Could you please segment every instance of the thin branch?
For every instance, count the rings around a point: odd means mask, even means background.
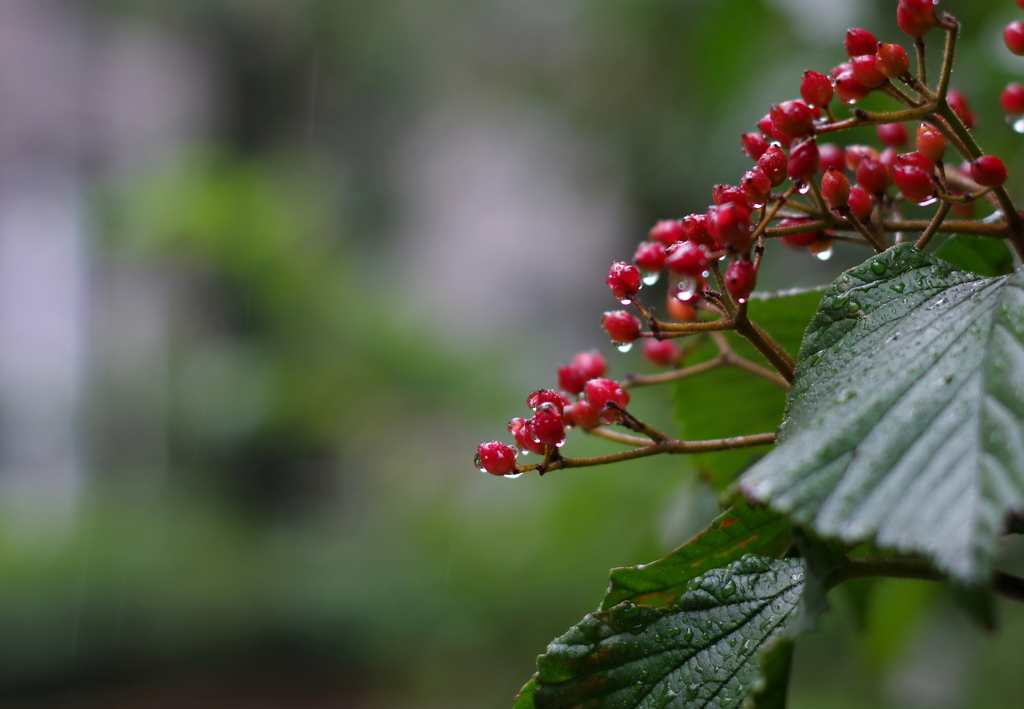
[[[647,375],[627,374],[622,384],[622,388],[663,384],[692,376],[723,366],[726,362],[722,354],[701,363],[687,367],[654,375]]]
[[[930,224],[922,234],[916,243],[917,248],[923,250],[937,230],[952,206],[950,202],[946,201],[942,201],[939,206]]]
[[[926,48],[923,38],[917,37],[915,40],[915,47],[917,58],[917,75],[920,79],[921,84],[927,87],[927,75]]]
[[[583,429],[585,433],[592,436],[615,442],[637,447],[641,447],[646,446],[650,443],[648,439],[621,433],[602,427],[592,429]]]

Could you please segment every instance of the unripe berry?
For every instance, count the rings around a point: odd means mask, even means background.
[[[896,44],[880,43],[877,50],[877,65],[879,70],[887,77],[891,79],[899,78],[908,72],[910,61],[908,53],[901,46]]]
[[[926,123],[922,123],[918,128],[916,134],[916,143],[917,151],[925,156],[934,163],[941,161],[945,151],[946,143],[945,139],[940,131],[936,128]]]
[[[761,169],[756,166],[745,173],[741,180],[741,184],[745,193],[746,201],[748,205],[756,208],[764,205],[770,193],[771,187],[771,182]]]
[[[625,311],[609,311],[603,315],[601,323],[613,342],[620,345],[626,345],[632,343],[639,337],[641,330],[641,323],[636,317]]]
[[[1024,23],[1018,21],[1014,21],[1006,26],[1004,33],[1004,40],[1008,49],[1014,54],[1020,56],[1024,56]]]
[[[801,96],[809,106],[820,107],[826,106],[831,100],[834,94],[834,89],[830,78],[820,73],[810,70],[806,70],[803,75],[800,86],[800,90]]]
[[[515,439],[518,446],[522,450],[541,455],[545,454],[546,446],[536,439],[534,432],[534,419],[525,420],[517,417],[512,419],[509,423],[508,429]]]
[[[781,241],[788,246],[796,248],[806,247],[818,240],[819,235],[823,233],[819,230],[814,230],[780,237]],[[782,228],[799,226],[808,221],[803,219],[784,219],[779,222],[778,226]]]
[[[510,446],[498,441],[479,444],[476,454],[475,465],[481,470],[496,476],[505,476],[515,471],[516,463],[515,451]]]
[[[597,349],[577,353],[572,360],[572,366],[580,371],[586,380],[600,377],[605,374],[607,367],[606,359]]]
[[[1001,107],[1005,113],[1012,115],[1019,115],[1024,114],[1024,85],[1014,82],[1010,82],[1003,90],[1000,95],[999,102]]]
[[[715,204],[719,206],[731,202],[746,203],[746,195],[743,187],[721,184],[712,186],[712,198]]]
[[[601,424],[598,410],[586,399],[581,399],[570,406],[566,411],[566,417],[571,424],[587,430],[598,428]]]
[[[668,267],[672,272],[691,277],[699,277],[709,266],[709,256],[704,246],[691,242],[683,242],[674,246],[668,254],[667,263]]]
[[[744,204],[731,202],[718,207],[714,212],[714,234],[723,245],[727,245],[737,252],[745,251],[749,247],[752,228],[750,209]]]
[[[642,280],[638,269],[630,264],[620,261],[612,263],[605,283],[612,291],[614,296],[621,301],[628,301],[639,292],[642,286]]]
[[[833,244],[833,240],[825,235],[825,232],[822,232],[822,236],[816,241],[808,245],[808,250],[813,254],[818,255],[818,258],[822,260],[826,260],[831,256]]]
[[[897,8],[897,21],[900,27],[908,36],[916,38],[924,36],[935,24],[934,3],[924,2],[909,2],[905,0],[901,0]]]
[[[585,389],[586,400],[600,412],[605,408],[608,403],[612,403],[624,409],[629,403],[630,399],[628,392],[621,387],[617,382],[606,379],[595,379],[588,382]]]
[[[984,187],[999,187],[1007,180],[1007,170],[1002,160],[995,156],[988,155],[977,158],[971,165],[971,178],[980,185]]]
[[[823,197],[832,208],[839,208],[847,205],[850,193],[850,186],[848,180],[842,172],[830,166],[826,171],[821,180],[821,192]]]
[[[651,274],[658,273],[665,267],[667,256],[666,247],[660,243],[650,242],[640,242],[634,256],[634,264],[642,271]]]
[[[827,171],[829,167],[842,171],[845,167],[845,152],[843,148],[833,143],[827,143],[819,146],[820,166],[821,171]]]
[[[840,73],[835,79],[835,87],[836,95],[843,104],[851,105],[864,98],[870,93],[871,89],[861,83],[852,70]]]
[[[907,129],[903,123],[888,123],[878,125],[876,129],[876,133],[880,141],[885,145],[895,147],[901,147],[907,143],[908,137]]]
[[[848,205],[852,214],[860,221],[864,222],[869,220],[872,212],[873,205],[871,197],[868,192],[857,186],[851,186],[848,201]]]
[[[582,392],[587,379],[583,372],[576,367],[569,365],[560,365],[557,372],[559,388],[567,392],[572,395],[577,395]]]
[[[755,161],[766,151],[770,143],[759,133],[746,133],[741,136],[741,147],[746,155]]]
[[[754,288],[756,283],[756,270],[752,262],[744,260],[737,260],[730,264],[725,275],[726,288],[735,301],[741,304],[746,302]]]
[[[796,138],[807,134],[811,129],[813,117],[808,106],[800,101],[785,101],[771,107],[769,114],[776,131],[790,138]]]
[[[683,229],[682,224],[676,220],[664,220],[656,223],[649,233],[649,238],[666,246],[668,246],[675,242],[686,238]]]
[[[685,239],[694,243],[710,246],[714,244],[714,240],[709,232],[707,225],[707,219],[705,214],[692,214],[685,217],[682,221],[682,226],[685,237]]]
[[[893,171],[893,178],[897,187],[907,200],[916,203],[924,202],[931,198],[934,194],[935,189],[930,174],[916,165],[903,163],[899,161]]]
[[[885,192],[891,183],[890,169],[880,161],[866,156],[861,161],[856,171],[856,183],[870,194],[881,194]]]
[[[566,397],[557,391],[546,389],[541,389],[532,393],[527,400],[527,404],[535,413],[541,406],[548,405],[553,405],[560,414],[570,402]]]
[[[533,418],[533,436],[541,443],[545,445],[561,446],[565,440],[565,429],[561,411],[549,404],[541,407]]]
[[[878,151],[874,147],[863,145],[851,145],[846,147],[845,152],[845,160],[846,166],[850,171],[855,171],[864,157],[868,157],[878,159],[879,155]]]
[[[947,94],[947,103],[968,129],[972,128],[974,124],[974,115],[970,110],[967,100],[963,93],[954,89],[950,89]]]
[[[875,54],[878,43],[874,35],[866,30],[858,28],[847,29],[844,45],[848,57],[853,58],[862,55],[873,55]]]
[[[642,354],[648,361],[657,366],[667,367],[676,364],[682,356],[682,352],[678,345],[672,340],[658,340],[650,338],[643,343]]]
[[[788,161],[788,158],[785,152],[781,147],[772,145],[765,152],[758,160],[758,166],[770,180],[773,187],[777,187],[785,181]]]
[[[666,309],[671,320],[675,322],[692,322],[696,319],[698,312],[694,306],[688,303],[682,301],[671,292],[667,295],[666,302]],[[693,302],[696,302],[696,297]]]
[[[886,82],[887,78],[881,71],[877,65],[877,56],[873,53],[854,57],[851,60],[854,75],[861,84],[870,89],[877,88]]]
[[[795,182],[806,182],[813,178],[819,170],[820,156],[815,139],[810,139],[793,146],[787,168],[788,177]]]

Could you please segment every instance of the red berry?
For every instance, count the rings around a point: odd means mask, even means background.
[[[639,337],[641,330],[641,323],[636,317],[625,311],[607,311],[602,318],[602,325],[614,343],[621,345],[630,344]]]
[[[811,129],[813,117],[810,108],[805,104],[799,101],[785,101],[771,107],[769,114],[776,131],[790,138],[796,138],[807,134]]]
[[[574,356],[572,362],[572,366],[580,371],[586,380],[600,377],[604,375],[606,371],[607,365],[605,357],[597,350],[591,350],[589,351],[581,352]]]
[[[907,129],[903,123],[889,123],[876,126],[876,131],[878,138],[884,145],[896,147],[901,147],[907,143],[908,137]]]
[[[616,382],[606,379],[594,379],[587,383],[585,391],[586,400],[600,412],[605,408],[608,403],[612,403],[621,408],[625,408],[629,404],[630,398],[628,393]]]
[[[872,212],[873,205],[871,197],[868,192],[857,186],[851,186],[848,201],[848,205],[852,214],[860,221],[864,222],[869,220]]]
[[[958,90],[952,89],[947,92],[947,103],[968,129],[972,128],[974,124],[974,115],[970,110],[966,97]]]
[[[514,436],[517,444],[522,450],[540,455],[545,453],[546,446],[536,439],[533,426],[534,422],[533,418],[526,420],[517,417],[512,419],[509,423],[508,428],[509,432]]]
[[[923,170],[930,176],[934,174],[935,170],[935,164],[925,155],[918,151],[897,155],[897,165],[913,165]]]
[[[821,192],[823,197],[832,208],[839,208],[845,206],[848,202],[850,191],[850,186],[845,174],[831,166],[826,171],[821,180]]]
[[[876,51],[878,43],[874,35],[866,30],[858,28],[847,29],[844,45],[848,57],[852,58],[862,55],[874,55]]]
[[[478,445],[475,463],[478,468],[495,476],[502,476],[507,475],[515,471],[516,463],[515,451],[509,446],[498,441],[492,441]]]
[[[726,287],[730,294],[737,302],[742,303],[746,302],[756,283],[756,271],[752,262],[744,260],[737,260],[730,264],[725,275],[725,281]]]
[[[1008,114],[1015,115],[1024,114],[1024,85],[1014,82],[1010,82],[1002,91],[999,99],[1000,105],[1004,112]]]
[[[572,404],[566,411],[566,416],[571,424],[584,429],[591,429],[598,428],[601,424],[598,410],[589,401],[582,399]]]
[[[749,206],[758,207],[764,205],[770,193],[771,187],[771,181],[760,168],[756,166],[745,173],[741,180],[741,184],[743,188],[746,198],[746,202]]]
[[[900,192],[910,201],[916,203],[924,202],[932,197],[935,190],[930,174],[916,165],[903,163],[898,160],[897,164],[893,171],[893,179]]]
[[[746,155],[755,161],[767,150],[769,143],[760,133],[746,133],[741,136],[741,147]]]
[[[708,230],[706,214],[692,214],[685,217],[682,221],[682,225],[685,239],[692,242],[709,246],[714,245],[714,240]]]
[[[780,237],[781,241],[787,245],[796,248],[808,246],[817,241],[822,232],[818,230],[787,235]],[[799,226],[807,221],[803,219],[784,219],[778,223],[779,228],[794,227]]]
[[[752,228],[751,217],[751,210],[744,204],[731,202],[716,208],[712,214],[709,210],[709,223],[713,214],[713,234],[723,245],[727,245],[737,252],[745,251],[749,247]]]
[[[611,289],[615,297],[621,301],[627,301],[641,289],[642,285],[641,277],[638,269],[630,264],[618,260],[611,265],[606,281],[607,286]]]
[[[826,172],[829,167],[842,171],[845,167],[845,152],[843,148],[833,143],[827,143],[819,146],[820,164],[820,169]]]
[[[650,242],[640,242],[634,256],[634,263],[641,271],[652,274],[660,272],[665,266],[667,256],[666,247],[660,243]]]
[[[820,156],[815,139],[810,139],[793,146],[787,168],[789,178],[795,182],[806,182],[813,178],[818,171],[820,163]]]
[[[1024,23],[1019,21],[1015,21],[1006,26],[1004,33],[1004,40],[1008,49],[1014,54],[1020,56],[1024,56]]]
[[[846,147],[845,152],[845,160],[846,166],[850,171],[855,171],[864,157],[868,157],[878,159],[879,155],[878,151],[874,147],[863,145],[851,145]]]
[[[561,413],[566,406],[570,403],[568,399],[559,392],[547,389],[541,389],[532,393],[527,400],[527,404],[533,411],[537,411],[543,405],[552,405]]]
[[[928,2],[911,2],[907,0],[901,0],[897,8],[897,21],[900,27],[908,36],[916,38],[923,36],[935,25],[934,3]]]
[[[565,441],[565,429],[561,410],[550,404],[546,404],[539,409],[533,418],[533,435],[541,444],[559,446]]]
[[[1024,9],[1024,0],[1016,0],[1016,4],[1022,9]]]
[[[852,72],[852,64],[848,62],[844,62],[837,65],[831,70],[829,75],[834,85],[836,79],[844,72]]]
[[[945,139],[940,131],[936,128],[926,123],[922,123],[918,128],[916,134],[916,143],[917,151],[925,156],[934,163],[941,161],[945,151],[946,143]]]
[[[872,194],[881,194],[885,192],[891,183],[891,175],[888,167],[879,160],[868,157],[864,157],[861,161],[856,171],[856,183],[866,191]]]
[[[667,367],[676,364],[682,356],[682,352],[678,345],[672,340],[658,340],[651,338],[644,341],[642,352],[643,356],[654,365]]]
[[[817,72],[810,70],[806,70],[803,75],[800,86],[800,92],[803,99],[809,106],[820,107],[826,106],[831,100],[834,94],[834,89],[831,81],[829,77]]]
[[[763,136],[770,141],[776,141],[787,147],[789,146],[790,139],[780,132],[776,128],[770,114],[767,114],[759,120],[757,125]]]
[[[657,222],[648,235],[652,240],[668,246],[677,241],[685,239],[682,224],[676,220],[665,220]]]
[[[723,184],[713,185],[712,192],[712,196],[713,200],[716,205],[721,205],[732,202],[746,203],[746,197],[744,189],[741,187]]]
[[[758,166],[770,180],[773,187],[777,187],[785,181],[788,161],[788,158],[785,152],[781,147],[772,145],[765,152],[758,160]]]
[[[896,44],[880,43],[877,50],[877,59],[876,63],[879,70],[887,77],[893,79],[899,78],[908,72],[910,61],[908,53],[901,46]]]
[[[851,60],[854,75],[861,84],[870,89],[876,88],[885,83],[887,79],[880,69],[877,65],[877,56],[873,53],[854,57]]]
[[[1007,170],[1002,160],[995,156],[988,155],[977,158],[971,165],[971,178],[980,185],[984,187],[999,187],[1007,180]]]
[[[709,266],[709,256],[704,246],[690,242],[684,242],[674,246],[668,256],[667,263],[668,267],[672,272],[691,277],[699,277]]]
[[[871,89],[861,83],[852,70],[841,73],[835,78],[835,87],[836,93],[840,101],[845,104],[851,105],[864,98],[869,94]]]
[[[577,395],[582,392],[587,379],[583,372],[579,368],[569,365],[561,365],[558,369],[558,379],[560,389],[567,392],[572,395]]]
[[[891,171],[896,164],[897,152],[893,147],[887,147],[879,156],[878,160],[887,167]]]

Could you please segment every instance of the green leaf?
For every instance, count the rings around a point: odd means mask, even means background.
[[[947,240],[937,252],[938,257],[962,270],[969,271],[982,276],[993,277],[1012,274],[1013,270],[1013,257],[1005,242],[999,239],[969,235],[960,235]]]
[[[584,706],[594,709],[628,709],[642,707],[687,706],[716,707],[738,707],[759,677],[760,651],[772,645],[796,611],[802,587],[803,565],[799,559],[778,560],[751,556],[692,580],[677,606],[665,609],[623,603],[590,615],[548,647],[547,653],[538,658],[538,672],[534,697],[536,709],[553,709]]]
[[[687,583],[692,579],[712,569],[722,567],[748,553],[772,556],[780,554],[790,545],[789,524],[786,519],[761,507],[752,507],[741,501],[714,520],[708,529],[686,544],[659,560],[645,565],[613,569],[610,575],[610,586],[601,606],[602,611],[625,601],[665,608],[674,603],[687,589]]]
[[[536,675],[522,688],[515,698],[514,702],[513,709],[536,709],[534,698],[534,694],[536,687]]]
[[[766,503],[822,537],[853,543],[866,541],[904,553],[921,553],[957,579],[971,581],[985,578],[1008,511],[1021,509],[1024,489],[1024,274],[985,279],[957,269],[902,243],[846,272],[827,290],[802,345],[777,448],[747,471],[739,485],[749,499]]]
[[[690,440],[712,439],[774,431],[781,421],[785,404],[785,391],[780,387],[736,368],[721,367],[694,377],[680,381],[674,388],[675,418],[681,425],[683,437]],[[816,310],[823,291],[809,290],[768,295],[754,294],[747,308],[751,319],[767,331],[795,357],[804,333]],[[721,490],[755,459],[770,451],[770,446],[758,447],[695,455],[691,458],[705,478],[717,489]],[[766,360],[743,338],[730,333],[726,336],[731,347],[738,355],[771,369]],[[700,348],[687,363],[692,364],[718,355],[718,349],[709,341]]]
[[[772,646],[761,653],[761,679],[755,682],[751,697],[754,709],[785,709],[787,700],[788,686],[793,654],[793,641],[788,638],[781,639]]]

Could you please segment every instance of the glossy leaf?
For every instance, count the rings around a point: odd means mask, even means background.
[[[999,239],[969,235],[960,235],[949,238],[937,252],[938,257],[962,270],[969,271],[983,276],[992,277],[1011,274],[1013,270],[1013,258],[1009,249],[1005,242]]]
[[[546,653],[538,658],[538,671],[533,699],[537,709],[587,706],[596,709],[631,709],[635,707],[738,707],[759,678],[760,652],[780,636],[797,609],[802,588],[803,566],[798,559],[779,560],[751,556],[692,580],[689,589],[670,610],[626,603],[590,615],[550,645]]]
[[[939,568],[964,581],[980,579],[986,574],[1008,511],[1022,509],[1024,476],[1024,274],[984,279],[921,253],[911,244],[901,244],[844,273],[826,292],[804,340],[777,447],[743,476],[740,487],[750,499],[763,502],[823,537],[852,542],[871,541],[880,547],[930,556]]]
[[[534,698],[534,694],[536,687],[536,677],[534,677],[522,688],[515,698],[514,702],[513,709],[536,709]]]
[[[674,389],[675,416],[681,427],[683,437],[692,440],[711,439],[768,432],[776,429],[782,419],[786,396],[785,389],[733,367],[722,367],[679,382]],[[767,331],[795,357],[807,326],[814,315],[823,290],[806,290],[767,295],[755,293],[747,307],[751,319]],[[770,446],[693,455],[692,459],[705,478],[717,489],[723,489],[754,460],[771,450]],[[728,333],[729,343],[736,353],[767,368],[769,364],[752,346],[739,336]],[[717,355],[719,351],[709,341],[686,364],[693,364]]]
[[[637,604],[666,607],[674,603],[685,591],[690,580],[712,569],[722,567],[749,553],[772,556],[782,552],[790,545],[789,523],[782,517],[762,507],[752,507],[740,500],[735,506],[715,519],[708,529],[683,546],[657,561],[640,566],[612,569],[610,576],[610,586],[600,608],[605,610],[627,600]]]

